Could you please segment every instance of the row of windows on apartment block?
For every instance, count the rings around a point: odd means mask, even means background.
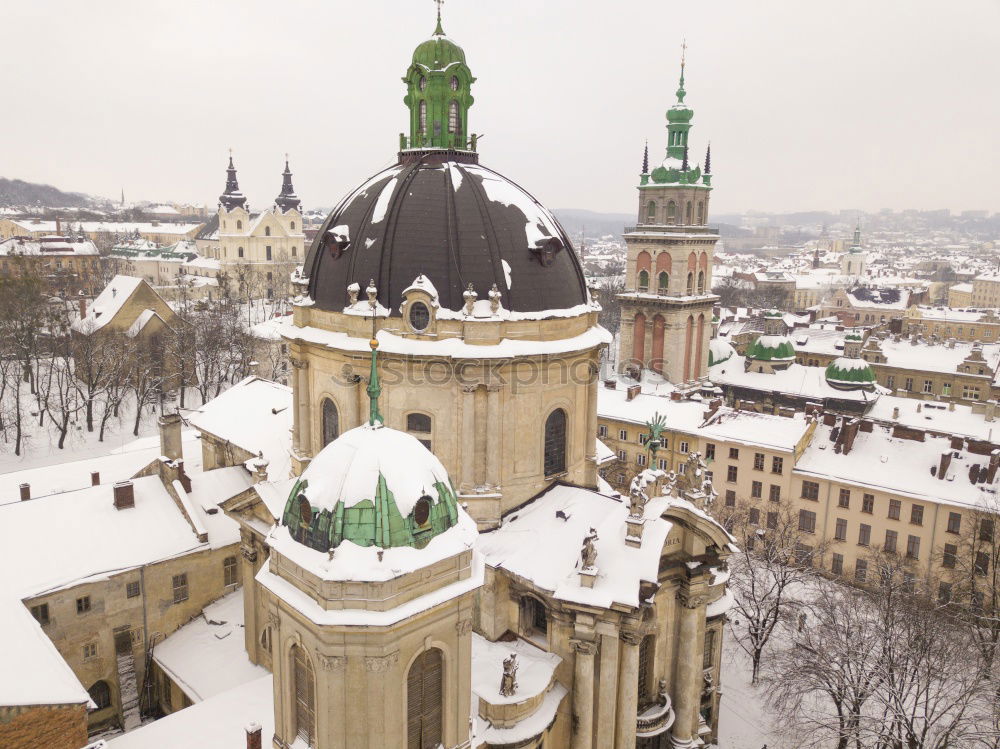
[[[265,252],[266,260],[269,261],[273,260],[272,246],[265,246]],[[237,249],[237,258],[244,258],[244,248],[240,245]],[[297,248],[293,245],[291,248],[291,257],[297,257]],[[223,247],[223,256],[228,257],[228,250]]]
[[[753,470],[764,471],[766,466],[766,454],[754,451],[753,458]],[[771,472],[777,474],[783,474],[783,458],[778,456],[772,456],[771,465]],[[703,457],[707,460],[714,460],[716,456],[716,445],[712,443],[706,443]],[[685,440],[679,440],[677,448],[679,453],[686,454],[690,451],[690,442]],[[730,447],[728,453],[728,459],[733,460],[740,460],[740,448]],[[618,433],[618,441],[623,442],[629,442],[629,431],[621,428]],[[645,445],[649,438],[649,434],[640,432],[636,437],[638,444]],[[599,438],[606,438],[609,434],[607,425],[599,425]],[[669,449],[669,443],[668,439],[663,439],[661,449]],[[736,466],[728,466],[733,470]]]
[[[969,400],[980,400],[980,389],[978,385],[963,384],[962,389],[962,398]],[[925,394],[935,394],[933,380],[924,379],[921,392]],[[914,379],[911,377],[905,377],[902,390],[909,392],[914,392]],[[941,396],[952,396],[953,384],[949,382],[944,382],[941,387]],[[886,377],[885,383],[888,388],[895,389],[896,385],[896,376],[890,375]],[[979,367],[979,375],[984,374],[984,369]]]
[[[187,600],[189,596],[188,577],[187,572],[172,576],[172,599],[175,604],[181,603]],[[237,569],[237,559],[234,555],[223,560],[223,586],[228,589],[235,586],[238,582]],[[50,623],[50,611],[48,602],[35,605],[30,608],[31,613],[40,624],[45,625]],[[92,611],[94,607],[92,597],[87,595],[76,598],[75,603],[75,610],[77,615],[83,615]],[[125,582],[125,589],[126,598],[136,598],[142,594],[142,588],[139,580]],[[87,658],[86,649],[85,645],[85,658]]]
[[[953,583],[941,580],[938,585],[937,597],[939,603],[943,605],[953,601]],[[861,583],[868,582],[869,560],[859,559],[854,562],[854,580]],[[830,573],[840,576],[845,575],[844,555],[837,553],[832,553]],[[903,571],[903,589],[909,592],[914,592],[916,585],[916,576],[913,572]],[[985,597],[983,592],[976,591],[971,594],[973,609],[983,609]],[[888,570],[882,569],[883,583],[887,582],[886,578],[890,574]],[[986,575],[985,569],[979,574]]]

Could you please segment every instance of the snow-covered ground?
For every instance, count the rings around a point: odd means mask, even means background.
[[[776,727],[778,722],[765,704],[764,688],[750,684],[751,664],[749,656],[741,649],[728,629],[723,640],[722,675],[722,694],[719,721],[719,749],[761,749],[765,746],[769,749],[795,749],[795,744],[781,737]]]

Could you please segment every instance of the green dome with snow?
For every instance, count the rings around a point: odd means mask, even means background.
[[[434,538],[458,523],[458,509],[455,493],[447,473],[440,461],[419,441],[409,434],[376,424],[358,427],[343,434],[318,453],[292,488],[281,519],[296,541],[321,552],[336,548],[345,540],[360,546],[386,548],[405,547],[423,548]]]
[[[710,367],[728,360],[736,353],[733,347],[726,339],[714,338],[709,341],[709,351],[708,366]]]
[[[795,351],[792,343],[787,335],[762,335],[749,346],[746,352],[746,358],[763,361],[791,361],[795,359]]]
[[[843,390],[873,389],[876,382],[876,376],[868,362],[859,358],[839,357],[826,367],[825,376],[827,383],[832,387]]]

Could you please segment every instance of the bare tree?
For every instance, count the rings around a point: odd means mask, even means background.
[[[615,335],[620,328],[621,306],[618,295],[625,290],[624,277],[615,276],[605,278],[602,284],[598,287],[597,300],[602,308],[599,314],[599,324]]]
[[[752,660],[752,681],[757,682],[764,652],[780,622],[791,614],[798,604],[797,594],[802,586],[814,576],[813,561],[823,555],[824,544],[819,542],[812,528],[800,518],[799,513],[787,499],[776,502],[754,503],[741,501],[732,506],[722,506],[716,513],[717,517],[736,538],[740,550],[730,557],[732,572],[730,587],[735,597],[734,618],[746,623],[744,628],[733,627],[734,639]]]
[[[135,401],[135,417],[133,427],[133,435],[138,436],[142,415],[146,406],[155,406],[161,399],[163,395],[164,367],[163,346],[159,335],[155,335],[143,340],[136,339],[136,345],[131,349],[130,364],[127,376],[131,392]]]

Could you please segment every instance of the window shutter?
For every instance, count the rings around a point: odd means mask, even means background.
[[[430,649],[416,659],[410,669],[407,686],[408,692],[407,724],[408,749],[432,749],[442,743],[443,667],[442,652],[437,649]]]

